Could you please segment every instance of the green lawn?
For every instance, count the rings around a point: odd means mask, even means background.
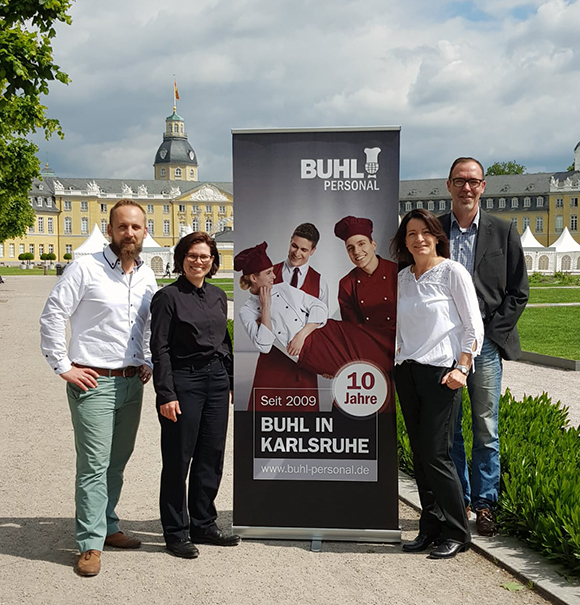
[[[580,360],[580,306],[578,307],[559,307],[529,308],[525,310],[518,323],[518,329],[523,350],[533,352],[576,360]]]
[[[222,289],[226,294],[229,299],[233,298],[233,278],[213,278],[208,280],[208,282]],[[159,278],[157,280],[158,284],[165,284],[172,283],[176,279]]]
[[[43,267],[35,267],[31,269],[21,269],[18,267],[4,267],[0,266],[0,275],[3,276],[28,275],[43,275],[44,271]],[[56,275],[56,270],[49,270],[48,273],[50,275]]]
[[[534,304],[547,303],[561,303],[576,302],[580,303],[580,288],[569,288],[544,287],[540,288],[531,288],[529,302]]]

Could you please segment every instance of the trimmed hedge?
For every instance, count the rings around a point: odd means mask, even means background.
[[[538,397],[526,397],[521,401],[516,401],[508,389],[500,399],[499,414],[500,452],[502,471],[497,515],[501,532],[518,537],[550,559],[565,566],[575,574],[580,576],[580,429],[569,427],[568,410],[551,401],[546,393]],[[402,415],[398,407],[398,441],[399,467],[405,472],[413,474],[412,455]],[[472,440],[470,405],[466,389],[463,391],[463,427],[467,458],[470,465]]]

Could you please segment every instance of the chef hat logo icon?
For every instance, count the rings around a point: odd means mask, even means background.
[[[373,148],[365,148],[364,151],[366,158],[365,169],[368,174],[370,178],[376,178],[376,174],[379,169],[378,156],[382,149],[375,147]]]

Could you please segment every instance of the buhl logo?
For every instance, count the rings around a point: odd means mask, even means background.
[[[381,151],[380,147],[364,148],[364,172],[359,171],[359,158],[328,159],[301,159],[301,179],[319,179],[323,181],[324,190],[339,191],[379,190],[376,176],[379,170],[378,157]]]

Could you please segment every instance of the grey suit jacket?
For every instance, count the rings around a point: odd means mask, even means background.
[[[517,359],[522,354],[516,325],[527,303],[529,295],[528,279],[523,250],[517,228],[511,222],[489,215],[481,209],[475,256],[473,279],[485,326],[485,335],[498,345],[502,358],[509,360]],[[448,237],[450,231],[451,213],[438,217]]]

